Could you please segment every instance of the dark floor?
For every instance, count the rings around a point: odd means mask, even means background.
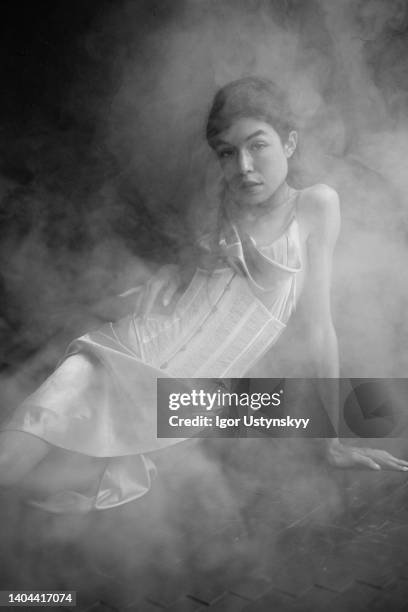
[[[213,612],[310,611],[408,610],[408,476],[403,473],[330,470],[319,458],[319,450],[314,441],[254,440],[208,440],[175,447],[159,460],[159,476],[150,494],[131,504],[112,510],[90,514],[84,517],[50,515],[18,503],[10,493],[3,493],[1,500],[1,532],[2,564],[0,589],[77,590],[77,611],[186,612],[209,609]]]

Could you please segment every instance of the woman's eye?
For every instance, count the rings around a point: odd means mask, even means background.
[[[225,159],[229,158],[233,156],[234,152],[232,149],[222,149],[217,152],[219,158],[221,159]]]
[[[266,142],[255,142],[251,144],[251,149],[255,151],[261,150],[268,146]]]

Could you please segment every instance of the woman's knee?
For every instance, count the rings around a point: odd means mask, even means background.
[[[16,484],[29,474],[48,453],[51,447],[47,442],[28,433],[17,431],[2,431],[0,434],[0,486],[11,486]]]

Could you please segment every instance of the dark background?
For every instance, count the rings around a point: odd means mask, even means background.
[[[143,33],[157,27],[177,9],[177,2],[138,2],[136,19],[132,22],[132,36],[120,37],[123,26],[118,22],[118,31],[111,30],[111,20],[125,7],[123,2],[73,0],[69,2],[8,3],[3,6],[1,22],[1,64],[2,84],[1,107],[0,205],[1,243],[1,341],[3,366],[15,368],[48,340],[66,326],[70,329],[63,337],[72,335],[70,321],[75,331],[82,328],[97,301],[115,292],[118,269],[132,254],[140,254],[151,262],[175,260],[179,242],[178,236],[170,235],[159,209],[163,202],[146,203],[132,182],[123,159],[119,160],[107,142],[105,120],[122,74],[112,59],[122,46],[135,55],[143,52]],[[175,223],[179,222],[179,214],[175,213]]]

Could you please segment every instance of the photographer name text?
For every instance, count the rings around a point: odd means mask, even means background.
[[[169,425],[172,427],[185,427],[200,428],[215,427],[221,429],[225,429],[231,427],[236,428],[242,426],[267,429],[285,427],[285,428],[306,429],[310,420],[309,418],[295,418],[288,416],[281,418],[256,417],[252,415],[245,415],[241,417],[222,417],[218,415],[213,416],[199,415],[187,418],[176,415],[169,416]]]

